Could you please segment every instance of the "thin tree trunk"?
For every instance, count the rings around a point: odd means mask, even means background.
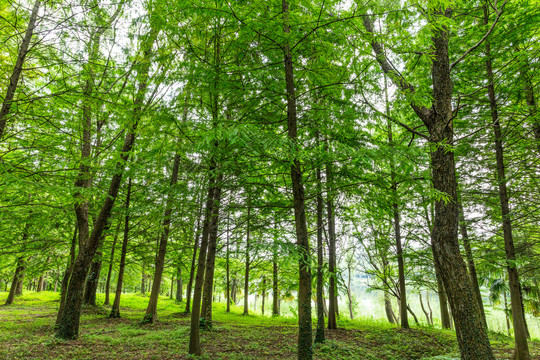
[[[385,290],[384,294],[385,314],[386,312],[387,320],[392,324],[397,323],[394,312],[392,308],[391,300],[390,299],[389,295]]]
[[[333,202],[331,198],[332,194],[332,182],[333,178],[331,165],[327,164],[326,168],[327,192],[327,208],[328,232],[329,254],[329,306],[328,325],[328,329],[337,329],[337,320],[336,318],[338,313],[336,279],[336,247],[335,224],[335,218],[333,212]]]
[[[450,315],[448,311],[447,297],[445,291],[442,279],[440,274],[440,270],[437,263],[434,261],[434,265],[437,283],[439,301],[441,317],[441,324],[443,329],[451,329],[451,324]]]
[[[175,185],[177,184],[179,168],[181,157],[178,151],[175,156],[173,166],[169,188],[171,192],[167,197],[165,213],[164,214],[161,237],[160,237],[158,253],[156,258],[154,278],[148,305],[145,315],[143,319],[143,323],[155,323],[157,316],[157,306],[164,267],[167,244],[170,230],[171,218],[173,209]]]
[[[119,308],[123,285],[123,280],[125,268],[125,263],[127,251],[127,246],[129,238],[129,223],[130,215],[129,210],[132,184],[132,180],[130,176],[128,183],[126,195],[125,208],[124,231],[123,238],[119,268],[118,273],[118,277],[116,289],[115,293],[115,297],[109,317],[112,318],[120,318],[120,312]],[[143,277],[143,284],[144,282],[144,275]]]
[[[430,305],[429,294],[429,292],[426,292],[426,301],[429,311],[430,324],[433,326],[434,325],[433,320],[433,313],[432,309]]]
[[[263,276],[262,285],[262,298],[261,313],[264,317],[265,311],[265,307],[266,289],[266,276]]]
[[[17,59],[10,78],[0,111],[0,141],[2,140],[9,114],[17,88],[20,76],[22,72],[26,56],[28,52],[29,45],[35,28],[38,12],[41,5],[41,0],[36,0],[34,4],[23,40],[19,49]]]
[[[505,172],[503,138],[498,113],[498,106],[495,95],[494,80],[491,56],[490,41],[486,39],[485,43],[487,84],[492,122],[495,138],[494,144],[497,168],[497,177],[502,220],[503,233],[510,293],[515,344],[515,349],[514,360],[527,360],[531,359],[527,339],[527,333],[521,295],[521,288],[518,271],[516,264],[516,257],[512,229],[512,224],[510,215],[509,200],[507,189],[507,182]],[[484,24],[487,25],[489,21],[488,7],[484,4]]]
[[[347,290],[348,300],[350,319],[352,320],[354,319],[353,310],[353,306],[352,302],[353,302],[351,290],[351,267],[349,263],[348,270],[348,283]]]
[[[197,252],[199,245],[200,226],[200,222],[202,210],[202,204],[199,211],[197,218],[197,222],[194,240],[190,273],[189,279],[186,291],[186,305],[185,314],[190,313],[191,300],[191,296],[196,267],[197,256]]]
[[[102,250],[97,250],[95,258],[91,265],[86,279],[84,292],[83,297],[83,305],[96,306],[96,297],[99,281],[102,264]],[[104,235],[100,241],[101,245],[104,240]],[[109,226],[107,224],[105,231],[107,231]]]
[[[206,257],[207,253],[209,234],[214,196],[216,179],[215,168],[216,168],[214,160],[211,158],[209,172],[209,180],[208,191],[202,235],[197,265],[197,270],[195,278],[192,312],[191,312],[190,335],[189,354],[201,355],[200,336],[200,320],[202,291],[204,279]]]
[[[181,263],[178,267],[177,271],[176,280],[176,301],[181,302],[183,301],[183,291],[182,274],[182,270]]]
[[[419,297],[421,308],[425,315],[427,320],[427,324],[431,326],[429,314],[428,313],[424,306],[422,298],[422,294],[423,293],[419,292]]]
[[[279,277],[278,269],[277,240],[277,236],[275,233],[274,238],[273,254],[272,261],[273,268],[272,279],[272,290],[273,294],[272,311],[272,316],[274,317],[280,315],[279,302],[279,281],[278,277]]]
[[[298,316],[299,331],[298,334],[298,360],[311,360],[313,356],[312,341],[311,287],[311,268],[310,249],[305,211],[304,196],[304,188],[302,180],[302,172],[299,158],[294,158],[291,164],[291,175],[295,220],[296,235],[299,260]],[[292,143],[298,146],[297,121],[297,111],[293,63],[291,53],[288,42],[283,45],[284,55],[284,64],[287,98],[287,120],[288,137]],[[289,4],[288,0],[282,0],[283,29],[285,34],[290,34],[289,19]]]
[[[110,305],[109,293],[111,276],[114,262],[114,256],[115,248],[118,237],[121,224],[121,221],[119,221],[115,231],[115,235],[112,243],[110,259],[108,272],[107,274],[107,278],[105,286],[105,300],[103,305],[106,306]]]
[[[204,324],[206,328],[210,329],[212,326],[212,305],[213,297],[214,279],[215,261],[218,236],[219,215],[222,189],[222,183],[223,177],[222,173],[219,173],[215,187],[210,226],[208,238],[208,244],[205,268],[205,278],[203,286],[203,293],[201,315],[205,320]]]
[[[314,343],[321,343],[325,341],[325,333],[324,308],[323,290],[324,286],[323,271],[324,264],[323,247],[323,205],[321,171],[318,167],[316,171],[317,181],[317,280],[316,289],[317,311],[317,328]]]
[[[143,260],[141,270],[142,271],[141,278],[141,294],[144,295],[145,295],[146,289],[146,277],[145,268],[146,264]]]
[[[250,251],[250,223],[251,209],[250,204],[248,199],[247,222],[246,242],[245,255],[245,266],[244,289],[244,304],[243,315],[248,315],[249,313],[248,305],[249,287],[249,281],[250,259],[249,253]]]
[[[229,313],[230,311],[230,257],[230,230],[229,225],[230,219],[231,218],[227,217],[227,228],[226,249],[226,312]]]

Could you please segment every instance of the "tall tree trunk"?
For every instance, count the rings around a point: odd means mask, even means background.
[[[353,302],[351,290],[351,266],[349,263],[348,270],[348,283],[347,287],[348,303],[350,318],[352,320],[354,319],[353,310]]]
[[[121,224],[121,221],[119,221],[115,231],[115,235],[113,241],[111,249],[111,253],[110,257],[109,268],[107,274],[107,278],[105,286],[105,297],[104,306],[108,306],[110,303],[109,295],[110,283],[112,272],[114,260],[114,256],[115,248],[118,237]]]
[[[298,340],[298,360],[311,360],[313,355],[312,342],[311,288],[311,268],[310,249],[305,211],[304,196],[304,188],[300,160],[295,156],[291,164],[291,175],[297,244],[299,260],[298,316],[299,327]],[[299,145],[297,130],[297,109],[295,89],[294,71],[291,53],[288,41],[283,45],[284,57],[284,64],[287,98],[287,124],[288,136],[296,149]],[[283,29],[285,34],[290,34],[289,19],[289,4],[288,0],[282,0]]]
[[[202,291],[204,278],[206,257],[207,252],[212,211],[214,200],[216,177],[215,171],[216,167],[213,159],[210,160],[209,175],[209,181],[208,190],[201,242],[197,264],[197,270],[195,278],[192,312],[191,312],[190,335],[189,354],[200,355],[201,353],[200,338],[200,320]]]
[[[6,94],[3,99],[2,106],[0,110],[0,141],[2,140],[9,114],[17,88],[20,76],[22,72],[25,59],[28,52],[29,45],[35,28],[38,12],[41,5],[41,0],[36,0],[33,7],[24,37],[20,46],[16,62],[11,75],[9,83],[7,87]]]
[[[141,273],[141,294],[144,295],[145,295],[146,291],[146,277],[145,268],[146,264],[143,260],[141,268],[142,275]]]
[[[250,251],[250,224],[251,208],[248,199],[247,224],[246,238],[245,259],[245,266],[244,289],[244,304],[243,315],[248,315],[249,313],[248,303],[249,297],[249,281],[250,259],[249,253]]]
[[[73,268],[77,243],[78,235],[78,227],[76,224],[75,228],[71,243],[70,252],[69,262],[64,273],[61,285],[60,296],[60,301],[59,308],[55,324],[55,328],[59,324],[65,303],[66,295],[69,282]]]
[[[332,187],[333,176],[332,171],[331,164],[327,164],[326,168],[327,188],[327,210],[328,232],[329,256],[329,306],[328,325],[328,329],[337,329],[337,323],[336,319],[338,312],[337,298],[336,269],[336,246],[335,223],[335,219],[333,210]]]
[[[20,282],[22,277],[25,270],[25,261],[23,257],[20,257],[17,259],[15,272],[10,290],[10,291],[6,300],[5,305],[9,305],[13,304],[19,282]]]
[[[177,269],[176,282],[176,301],[181,302],[183,301],[183,294],[182,275],[182,269],[181,264],[179,264]]]
[[[263,276],[262,283],[262,298],[261,313],[264,317],[265,311],[265,307],[266,289],[266,276]]]
[[[156,257],[154,278],[148,305],[143,321],[143,323],[155,323],[157,316],[157,306],[164,267],[167,244],[170,230],[171,217],[173,209],[175,185],[177,184],[179,168],[181,158],[180,153],[175,154],[169,188],[171,193],[167,197],[165,213],[164,214],[161,237],[160,237],[158,253]]]
[[[272,291],[273,295],[272,310],[272,316],[280,316],[279,301],[279,278],[278,265],[277,234],[274,234],[274,238],[272,264],[273,268],[272,279]]]
[[[317,255],[317,278],[316,289],[317,311],[317,326],[315,338],[315,343],[321,343],[325,341],[325,333],[324,308],[323,290],[324,286],[323,269],[324,265],[323,246],[324,246],[323,239],[323,205],[321,171],[318,167],[316,171],[317,181]]]
[[[135,132],[143,111],[143,107],[148,85],[149,71],[151,63],[150,59],[153,45],[158,34],[157,30],[152,28],[148,37],[143,40],[143,60],[140,70],[140,80],[134,103],[134,110],[130,126],[127,130],[119,160],[116,164],[114,174],[111,180],[110,186],[98,216],[94,224],[94,228],[87,242],[80,246],[80,250],[75,262],[67,293],[66,304],[56,334],[59,339],[73,339],[78,336],[83,286],[87,270],[99,244],[99,240],[110,216],[121,182],[126,163],[135,141]]]
[[[226,312],[230,314],[230,300],[231,302],[230,295],[230,226],[229,228],[230,219],[228,215],[227,220],[227,227],[226,248]]]
[[[450,31],[446,25],[438,23],[432,29],[432,83],[433,99],[430,109],[411,102],[412,108],[422,121],[429,131],[428,141],[431,148],[430,156],[433,188],[446,197],[437,199],[435,203],[435,215],[432,233],[432,242],[434,261],[438,263],[440,272],[456,324],[456,332],[461,354],[463,360],[490,360],[494,359],[486,328],[483,323],[481,315],[464,262],[461,256],[457,234],[458,226],[457,188],[455,170],[454,151],[448,151],[446,144],[453,144],[453,123],[452,100],[453,90],[448,49]],[[415,93],[415,88],[406,81],[389,63],[384,52],[382,45],[372,38],[371,44],[381,67],[401,90]],[[452,9],[429,9],[432,21],[452,17]],[[373,23],[370,16],[363,16],[364,24],[367,31],[373,33]]]
[[[202,213],[202,205],[201,205],[198,212],[197,217],[197,222],[193,245],[192,258],[190,270],[190,274],[187,286],[186,293],[186,305],[185,314],[190,313],[191,300],[191,296],[196,267],[197,255],[197,251],[199,246],[200,226],[200,221]]]
[[[490,40],[486,40],[485,44],[486,62],[486,71],[488,83],[488,95],[490,106],[492,122],[495,137],[494,146],[497,168],[497,178],[502,219],[502,224],[508,274],[515,342],[515,349],[514,360],[531,360],[527,339],[527,331],[525,323],[524,311],[522,307],[521,288],[516,262],[516,256],[512,231],[512,225],[509,206],[509,199],[507,189],[507,182],[505,172],[503,138],[498,113],[498,106],[495,95],[494,82],[490,44]],[[489,22],[488,5],[484,5],[484,23],[486,26]]]
[[[468,235],[467,226],[465,221],[463,207],[461,202],[458,203],[459,208],[460,224],[460,229],[467,260],[468,267],[470,280],[473,287],[474,293],[478,302],[483,321],[487,329],[487,325],[484,308],[477,274],[469,238]]]
[[[223,177],[222,173],[219,173],[215,187],[214,196],[209,233],[207,253],[205,268],[205,278],[203,286],[203,293],[201,315],[205,320],[204,324],[206,328],[212,328],[212,305],[213,297],[214,279],[215,261],[217,246],[218,234],[219,216],[222,188],[222,183]]]
[[[127,251],[127,246],[129,238],[129,223],[130,215],[129,210],[132,184],[132,180],[130,176],[128,183],[126,195],[125,208],[124,230],[120,262],[119,266],[117,284],[115,293],[115,297],[109,317],[112,318],[120,318],[120,313],[119,309],[121,294],[122,294],[123,280],[125,268],[125,263]],[[144,275],[143,277],[143,284],[144,282]]]

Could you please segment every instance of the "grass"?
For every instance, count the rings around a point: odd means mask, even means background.
[[[184,305],[163,297],[159,299],[158,322],[152,325],[140,325],[149,297],[133,294],[122,294],[121,319],[107,319],[109,307],[84,308],[81,320],[80,338],[74,341],[59,341],[53,337],[53,327],[59,300],[59,294],[48,292],[35,293],[30,292],[16,299],[16,303],[11,306],[0,306],[0,359],[150,359],[229,359],[233,360],[256,359],[296,359],[296,319],[287,317],[274,318],[256,315],[243,316],[241,307],[232,307],[231,313],[226,313],[223,304],[214,303],[214,329],[201,333],[201,343],[205,353],[199,357],[191,357],[187,355],[190,316],[183,314]],[[340,320],[338,330],[326,331],[327,341],[314,347],[315,358],[332,360],[359,359],[373,360],[458,359],[455,336],[452,332],[428,328],[398,329],[385,322],[363,319],[351,321]],[[492,340],[498,359],[512,359],[513,340],[501,334],[493,334]],[[533,359],[540,359],[540,343],[532,342]],[[8,294],[0,292],[0,303],[4,302]],[[103,297],[98,294],[98,303],[103,303]]]

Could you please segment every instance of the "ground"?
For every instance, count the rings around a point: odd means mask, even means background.
[[[148,299],[142,295],[128,294],[122,295],[121,319],[108,319],[109,307],[84,308],[79,339],[74,341],[59,341],[53,337],[53,326],[59,301],[59,294],[47,292],[30,293],[17,298],[14,305],[0,307],[0,360],[41,359],[128,359],[132,360],[147,359],[159,360],[172,359],[296,359],[296,320],[291,318],[274,318],[251,315],[242,316],[242,309],[233,307],[231,314],[226,313],[222,304],[214,304],[214,330],[201,333],[201,343],[204,354],[198,358],[187,356],[189,336],[189,317],[183,313],[185,305],[163,297],[159,300],[157,324],[151,325],[140,325]],[[404,330],[393,327],[387,323],[364,319],[356,321],[340,321],[338,330],[326,331],[327,341],[322,345],[315,346],[314,359],[363,359],[367,360],[458,359],[456,341],[453,332],[427,328]],[[490,334],[498,359],[512,359],[512,339],[500,334]],[[540,343],[532,341],[533,359],[540,359]],[[0,292],[0,303],[4,302],[7,294]],[[102,304],[103,298],[98,296],[98,302]]]

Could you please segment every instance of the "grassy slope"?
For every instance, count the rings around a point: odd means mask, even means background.
[[[46,292],[41,293],[29,293],[16,299],[16,304],[8,307],[0,305],[0,359],[190,359],[186,353],[189,339],[189,317],[182,313],[184,306],[166,298],[160,298],[158,309],[159,322],[154,325],[139,325],[148,301],[147,297],[132,294],[122,295],[121,319],[107,319],[109,308],[85,309],[81,321],[80,339],[65,343],[52,337],[54,321],[58,304],[58,294]],[[457,359],[457,348],[454,336],[451,332],[424,328],[404,331],[383,323],[364,321],[340,321],[338,330],[327,332],[327,343],[315,347],[315,359],[340,359],[393,360],[422,359]],[[226,314],[222,304],[214,304],[214,327],[212,331],[202,333],[202,345],[205,353],[199,359],[296,359],[296,320],[291,318],[275,318],[256,316],[242,316],[240,308],[233,307],[232,313]],[[512,340],[500,335],[491,335],[499,359],[511,359]],[[540,343],[532,343],[534,359],[540,359]],[[4,302],[7,294],[0,292],[0,303]],[[103,298],[98,295],[98,302],[102,304]]]

